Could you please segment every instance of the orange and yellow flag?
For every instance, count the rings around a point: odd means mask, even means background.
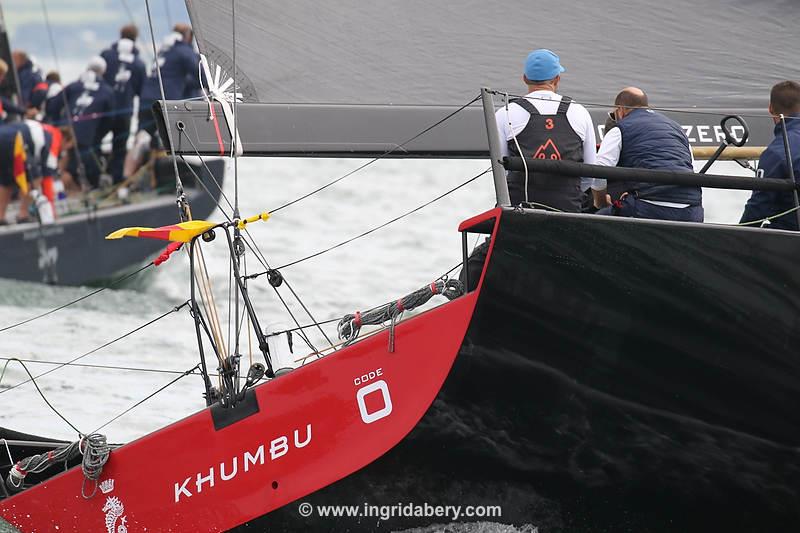
[[[176,242],[188,243],[195,237],[201,235],[219,224],[201,220],[193,220],[172,225],[155,228],[141,227],[135,227],[123,228],[113,232],[106,237],[106,239],[119,239],[126,236],[131,237],[158,239]]]
[[[23,195],[28,195],[29,188],[26,173],[26,150],[21,132],[17,132],[14,143],[13,166],[14,179]]]

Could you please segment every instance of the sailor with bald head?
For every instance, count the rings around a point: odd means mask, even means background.
[[[693,159],[688,138],[678,123],[649,108],[648,98],[644,91],[635,87],[627,87],[616,96],[613,114],[614,124],[606,131],[596,158],[596,165],[693,172]],[[704,220],[701,187],[657,184],[633,180],[622,182],[608,182],[607,207],[600,210],[598,214],[654,219],[699,222]],[[603,189],[603,180],[595,180],[594,189]]]

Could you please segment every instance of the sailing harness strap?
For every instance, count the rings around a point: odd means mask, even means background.
[[[452,300],[464,294],[463,284],[457,279],[440,279],[397,300],[363,312],[357,311],[352,314],[345,315],[338,323],[337,328],[339,338],[345,341],[342,345],[347,346],[354,342],[357,338],[363,325],[379,325],[388,321],[390,330],[388,352],[393,353],[395,348],[395,339],[394,328],[404,311],[409,311],[427,302],[435,295],[439,294],[445,296],[448,300]]]

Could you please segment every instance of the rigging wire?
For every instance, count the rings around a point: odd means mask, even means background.
[[[169,4],[170,4],[170,0],[164,0],[163,4],[165,9],[166,17],[167,22],[170,28],[173,27],[172,19],[171,14],[171,10]]]
[[[349,172],[310,192],[269,211],[270,213],[274,213],[301,201],[335,184],[369,166],[390,154],[402,148],[406,145],[432,130],[448,120],[468,107],[482,97],[479,95],[452,112],[407,140]]]
[[[106,370],[131,371],[146,373],[179,374],[183,373],[183,371],[176,370],[149,368],[150,367],[134,367],[111,365],[105,365],[81,363],[66,363],[55,361],[22,358],[20,357],[0,356],[0,360],[8,361],[15,360],[27,363],[40,364],[55,366],[61,365],[70,367],[87,368]],[[2,387],[2,380],[5,369],[0,374],[0,387]]]
[[[200,364],[198,364],[173,379],[131,406],[109,420],[94,430],[92,433],[96,433],[117,420],[137,407],[163,391],[185,377],[194,374],[199,370]]]
[[[251,251],[264,268],[269,269],[269,265],[246,226],[244,230],[243,241]],[[222,190],[221,186],[212,173],[189,136],[185,136],[192,146],[205,169],[210,176],[230,207],[232,206]],[[299,326],[299,322],[282,296],[276,287],[272,287],[276,295],[279,299],[294,323]],[[200,178],[192,166],[188,166],[189,171],[191,172],[197,183],[199,183],[208,195],[212,198],[214,197],[210,190]],[[289,289],[312,320],[315,321],[309,310],[293,290],[289,282],[284,277],[284,281]],[[310,349],[315,350],[312,343],[305,333],[301,331],[300,336]],[[234,221],[223,209],[219,210],[230,224]]]
[[[135,18],[128,4],[127,0],[121,0],[121,3],[128,16],[130,23],[135,23]]]
[[[268,338],[282,335],[287,333],[291,333],[303,328],[308,329],[316,326],[325,325],[340,321],[342,317],[338,317],[293,328],[273,332],[264,336]],[[458,262],[442,275],[436,278],[437,280],[442,279],[446,279],[455,270],[463,266],[463,262]],[[477,235],[475,245],[473,245],[473,249],[474,249],[481,235]]]
[[[355,169],[324,185],[271,211],[273,213],[296,203],[317,193],[354,174],[404,146],[440,125],[462,111],[480,98],[480,94],[470,101],[466,103],[456,110],[450,113],[415,135],[379,156]],[[227,204],[234,209],[234,215],[238,206],[238,191],[234,207],[222,190],[221,186],[211,172],[190,136],[187,135],[186,138],[209,175],[211,176],[221,193]],[[244,239],[245,244],[251,249],[260,263],[268,270],[271,270],[268,262],[247,229],[245,228],[246,237]],[[317,322],[311,313],[285,278],[284,279],[287,287],[314,323]],[[297,326],[301,326],[276,288],[274,289],[277,295]],[[325,332],[319,328],[326,340],[331,344],[333,344]],[[300,333],[305,342],[313,349],[309,339]],[[189,167],[196,180],[200,181],[197,175],[191,167]],[[236,101],[235,88],[235,76],[234,79],[234,106]],[[210,190],[203,184],[202,184],[207,193],[211,195]],[[247,236],[253,241],[252,246],[248,241]],[[225,215],[229,222],[232,220]],[[181,154],[182,161],[186,161]],[[234,180],[237,185],[239,180]],[[253,276],[250,276],[243,279],[248,279]],[[233,162],[236,164],[236,157]],[[235,61],[234,63],[234,73],[235,71]]]
[[[185,207],[185,196],[182,181],[178,170],[177,161],[174,155],[174,145],[172,141],[171,129],[169,126],[169,114],[166,103],[166,98],[161,71],[153,26],[149,0],[145,0],[148,21],[154,58],[154,64],[157,75],[163,108],[165,121],[167,124],[166,130],[170,149],[173,153],[172,160],[176,183],[176,194],[178,197],[179,219],[184,222],[186,216]]]
[[[432,199],[378,226],[372,228],[360,234],[327,248],[307,256],[285,264],[276,268],[278,270],[293,266],[304,261],[314,258],[368,235],[389,225],[426,207],[465,186],[491,171],[490,167],[464,182]],[[260,276],[268,272],[262,272],[249,276],[252,278]]]
[[[70,306],[80,302],[105,290],[115,286],[135,276],[150,267],[154,266],[153,261],[131,273],[115,280],[104,286],[73,300],[40,314],[10,325],[0,328],[0,333],[18,327],[49,315]]]
[[[631,109],[648,109],[662,112],[707,115],[717,115],[721,116],[729,114],[729,112],[713,110],[687,109],[647,106],[625,106]],[[535,100],[552,101],[551,99],[538,96],[524,95],[520,95],[504,92],[497,90],[487,90],[489,94],[500,96],[506,95],[515,98],[524,98],[530,100]],[[607,108],[615,106],[610,103],[582,102],[575,102],[586,107]],[[773,115],[766,113],[737,113],[740,117],[757,118],[773,118]],[[799,115],[785,118],[800,119]]]
[[[234,218],[239,218],[238,175],[238,151],[240,148],[237,144],[238,140],[237,129],[237,85],[236,80],[237,70],[236,19],[235,0],[231,0],[232,20],[232,52],[233,74],[232,72],[233,84],[232,91],[233,97],[232,102],[233,118],[231,141],[231,150],[234,162]]]
[[[316,322],[316,320],[311,312],[286,278],[283,276],[283,282],[308,316],[312,322]],[[253,242],[254,247],[250,247],[257,259],[267,270],[271,269],[268,261],[259,248],[255,245],[255,241],[249,233],[247,234]],[[333,343],[326,333],[321,327],[317,328],[329,344],[333,344]],[[299,326],[299,322],[294,317],[286,304],[284,304],[295,322],[295,324]],[[310,343],[310,339],[306,341],[313,350],[317,350]],[[283,302],[283,298],[279,295],[279,296]],[[247,243],[246,238],[244,243]],[[249,279],[249,277],[244,279]]]
[[[239,202],[238,161],[239,142],[237,127],[237,89],[236,76],[237,72],[236,43],[236,18],[235,1],[231,0],[232,42],[232,61],[233,65],[232,80],[232,94],[231,155],[233,159],[234,173],[234,196],[233,217],[235,221],[240,218]],[[239,300],[240,292],[237,279],[237,289],[233,293],[234,311],[231,310],[231,287],[236,276],[235,272],[241,266],[241,259],[239,247],[240,231],[239,227],[234,225],[234,238],[231,257],[229,263],[228,290],[228,346],[232,348],[231,356],[239,353]],[[233,345],[231,341],[231,332],[232,318],[234,322],[234,334]]]
[[[26,365],[22,360],[15,358],[10,358],[6,363],[0,376],[5,373],[6,368],[10,362],[15,361],[20,364],[28,375],[30,379],[25,382],[32,382],[38,393],[50,409],[70,427],[77,433],[82,435],[84,434],[53,406],[40,388],[36,380],[39,376],[34,377]],[[6,391],[0,391],[1,393]]]
[[[91,188],[86,173],[83,163],[75,132],[74,123],[65,89],[60,92],[69,131],[73,138],[73,155],[76,159],[76,165],[78,172],[78,177],[84,192]],[[56,49],[55,40],[53,32],[50,23],[49,15],[46,4],[46,0],[41,0],[41,5],[45,24],[47,31],[55,66],[57,72],[61,73],[58,56]]]
[[[768,224],[773,220],[794,212],[800,210],[800,206],[797,206],[790,209],[780,213],[760,219],[752,221],[746,222],[742,222],[735,224],[730,224],[733,226],[743,226],[760,225]]]
[[[253,252],[257,259],[267,271],[272,270],[268,262],[249,232],[245,227],[245,236],[243,240],[248,248]],[[275,287],[274,290],[297,327],[301,332],[301,337],[308,346],[316,352],[318,351],[309,340],[307,336],[303,335],[303,329],[283,298]],[[409,215],[426,206],[427,204],[414,209],[410,212],[369,231],[362,235],[353,238],[348,241],[339,244],[329,249],[318,252],[315,256],[326,252],[344,245],[351,241],[366,235],[401,218]],[[311,319],[313,324],[319,323],[313,316],[310,311],[285,277],[284,278],[284,283]],[[214,180],[218,188],[221,192],[221,187],[213,176],[203,158],[199,153],[190,136],[185,136],[203,165]],[[317,191],[321,190],[351,175],[371,163],[370,162],[331,182]],[[466,185],[470,182],[487,173],[490,169],[487,170],[463,183],[451,191],[444,194],[446,195]],[[310,196],[313,192],[305,195],[285,205],[286,206],[290,205]],[[318,328],[330,345],[334,345],[324,330]],[[266,273],[266,271],[257,274],[246,276],[242,279],[252,279]],[[439,125],[456,113],[452,113],[436,123]],[[196,180],[200,182],[199,178],[193,169],[189,167]],[[201,184],[207,193],[211,196],[211,192],[205,184]],[[293,264],[310,258],[310,256],[292,263]],[[435,198],[430,202],[431,204],[441,198]],[[230,223],[231,219],[223,212],[223,213]],[[252,246],[247,238],[248,236],[253,242]],[[470,104],[465,104],[461,109],[466,107]],[[230,203],[226,197],[226,201],[230,207]],[[432,125],[428,130],[434,127]],[[373,162],[377,160],[377,158],[372,161]],[[284,267],[277,267],[279,269]]]
[[[72,359],[63,363],[59,366],[55,367],[36,376],[35,379],[38,379],[62,368],[115,343],[147,327],[171,314],[176,312],[189,304],[189,299],[181,304],[130,331],[107,342],[100,346]],[[0,391],[0,395],[4,394],[21,386],[31,381],[30,379],[18,383],[10,387]]]

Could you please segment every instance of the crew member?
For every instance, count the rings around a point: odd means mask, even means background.
[[[595,159],[595,137],[593,123],[588,111],[569,97],[558,95],[557,90],[564,70],[556,53],[546,49],[538,49],[531,52],[526,59],[522,78],[528,89],[528,94],[523,98],[512,100],[497,111],[495,116],[500,140],[501,156],[521,156],[527,158],[566,160],[593,164]],[[526,176],[525,172],[508,172],[507,180],[511,205],[524,204],[535,208],[552,209],[575,213],[581,212],[582,202],[581,178],[571,178],[536,172]],[[477,285],[488,251],[488,239],[474,249],[459,277],[463,283],[469,271],[469,290],[473,290]]]
[[[194,50],[192,46],[193,33],[189,25],[180,23],[174,26],[173,32],[167,37],[158,53],[158,59],[157,64],[160,68],[164,94],[167,100],[178,100],[201,87],[198,73],[199,65],[199,56]],[[139,129],[147,131],[151,136],[155,133],[156,127],[152,111],[152,106],[154,102],[162,98],[156,65],[143,85],[140,99],[139,120]]]
[[[60,74],[56,71],[49,71],[44,79],[48,86],[43,111],[43,120],[48,123],[53,124],[57,124],[59,118],[53,112],[56,100],[64,98],[61,93],[63,89],[61,82]]]
[[[27,222],[28,187],[26,167],[25,144],[20,131],[9,124],[1,124],[0,129],[0,225],[7,225],[6,211],[11,199],[15,186],[19,188],[21,200],[25,201],[25,211],[21,207],[17,217],[17,222]]]
[[[107,66],[101,57],[97,56],[90,60],[87,71],[83,73],[77,81],[71,83],[64,88],[64,94],[69,107],[67,111],[71,114],[74,127],[75,139],[79,152],[84,174],[91,187],[97,187],[102,169],[100,146],[103,137],[110,131],[114,108],[114,98],[113,89],[102,79]],[[78,158],[70,158],[69,172],[73,176],[81,176]],[[62,114],[64,98],[54,101],[54,112]]]
[[[16,68],[21,90],[20,99],[20,105],[25,109],[28,116],[32,117],[36,115],[44,102],[47,93],[48,87],[44,81],[40,70],[33,62],[25,51],[21,50],[13,50],[12,57]]]
[[[523,98],[512,100],[496,112],[496,120],[501,143],[501,156],[521,156],[529,158],[565,160],[592,164],[595,160],[595,135],[592,120],[587,110],[569,97],[558,95],[557,90],[564,70],[558,56],[550,50],[540,49],[531,52],[525,61],[523,79],[529,93]],[[508,172],[507,180],[512,206],[527,202],[537,208],[551,208],[568,212],[580,212],[582,196],[581,178],[569,178],[538,172],[528,174],[522,171]]]
[[[800,81],[783,81],[773,86],[770,93],[769,113],[773,116],[775,137],[760,156],[758,167],[758,175],[763,178],[786,179],[790,176],[783,136],[783,125],[779,116],[784,116],[795,182],[800,182]],[[740,222],[751,222],[765,219],[791,210],[795,207],[794,196],[791,192],[754,191],[745,206]],[[797,213],[793,211],[786,214],[769,220],[765,227],[798,231]]]
[[[597,155],[597,165],[693,172],[693,160],[689,141],[679,124],[663,115],[648,108],[648,98],[640,88],[630,87],[621,91],[616,97],[614,114],[617,125],[606,131]],[[697,186],[686,186],[655,184],[634,181],[609,181],[607,198],[610,205],[599,210],[597,214],[653,219],[700,222],[704,219],[701,188]]]
[[[7,121],[14,120],[16,116],[20,117],[24,116],[25,111],[14,103],[4,95],[0,95],[0,121]],[[8,73],[9,67],[8,65],[4,60],[0,59],[0,83],[3,82]]]
[[[115,183],[123,181],[123,166],[126,154],[134,101],[134,97],[139,97],[146,74],[144,64],[139,57],[139,50],[134,45],[139,32],[135,25],[130,24],[123,27],[120,32],[120,39],[100,54],[106,62],[107,68],[103,78],[113,88],[115,113],[112,119],[113,145],[109,167],[110,173]]]

